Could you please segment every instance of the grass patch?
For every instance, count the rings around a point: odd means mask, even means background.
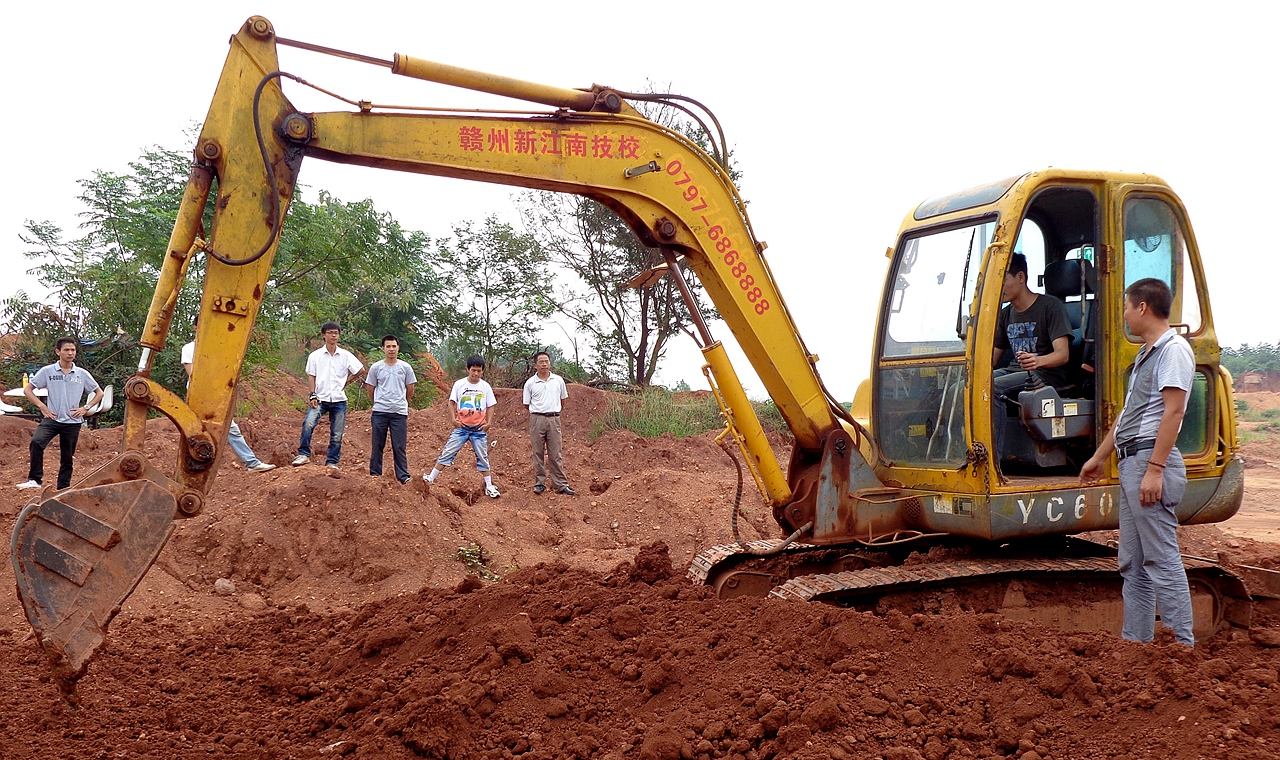
[[[1234,403],[1238,420],[1253,422],[1257,422],[1265,420],[1275,420],[1280,419],[1280,407],[1261,410],[1256,410],[1244,399],[1237,398]]]
[[[1256,426],[1255,431],[1266,432],[1275,432],[1280,431],[1280,421],[1267,421],[1269,422],[1264,422]]]
[[[1269,440],[1271,436],[1267,433],[1241,429],[1239,432],[1241,443],[1242,445]]]
[[[686,437],[724,428],[717,403],[712,396],[680,396],[660,386],[652,386],[635,395],[612,397],[607,412],[596,420],[590,435],[592,441],[609,430],[629,430],[643,437],[650,438],[669,433],[677,437]]]
[[[471,542],[467,545],[459,548],[454,558],[465,565],[469,572],[491,581],[498,580],[499,576],[488,567],[489,558],[483,548],[475,542]]]
[[[651,438],[669,433],[676,437],[687,437],[724,429],[724,423],[714,396],[678,394],[659,386],[653,386],[636,395],[612,397],[607,412],[596,420],[590,435],[592,441],[609,430],[629,430],[642,437]],[[790,430],[777,407],[771,400],[751,403],[765,431],[790,435]]]

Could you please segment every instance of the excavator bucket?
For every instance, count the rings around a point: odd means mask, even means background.
[[[155,560],[173,531],[176,501],[173,493],[149,479],[136,479],[123,482],[110,482],[59,492],[49,489],[19,513],[12,539],[12,554],[19,595],[28,618],[52,666],[53,672],[64,694],[73,699],[75,681],[85,673],[88,662],[104,641],[107,626]],[[94,475],[117,469],[109,464]]]

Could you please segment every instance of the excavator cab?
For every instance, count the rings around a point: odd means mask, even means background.
[[[1122,317],[1124,288],[1145,276],[1168,281],[1175,296],[1171,322],[1190,342],[1197,356],[1197,373],[1179,443],[1193,477],[1203,477],[1201,503],[1182,505],[1180,512],[1206,517],[1200,510],[1215,501],[1219,479],[1234,457],[1234,422],[1229,404],[1230,383],[1218,364],[1219,350],[1209,311],[1199,255],[1184,208],[1165,182],[1149,175],[1053,170],[1034,172],[923,202],[907,216],[893,249],[880,318],[866,417],[881,448],[880,479],[928,489],[968,492],[998,513],[1002,493],[1071,489],[1070,499],[1082,494],[1073,482],[1122,407],[1130,370],[1142,341],[1127,333]],[[1071,323],[1067,382],[995,397],[991,356],[1000,312],[1002,281],[1014,251],[1026,255],[1033,292],[1063,302]],[[1094,520],[1085,509],[1051,510],[1023,520],[1016,510],[1010,532],[1076,532],[1109,523],[1099,506]],[[1004,522],[995,515],[979,530],[998,537]],[[991,469],[989,479],[977,464]]]

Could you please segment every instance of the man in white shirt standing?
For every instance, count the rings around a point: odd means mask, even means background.
[[[382,475],[383,455],[387,438],[390,433],[396,479],[403,485],[410,480],[406,451],[409,404],[416,382],[416,374],[409,364],[398,359],[399,343],[396,335],[386,335],[381,339],[385,358],[371,366],[365,381],[372,403],[371,421],[372,447],[369,464],[370,475],[377,478]]]
[[[352,353],[338,346],[340,327],[336,322],[325,322],[320,329],[325,345],[311,353],[306,366],[310,391],[308,412],[305,417],[297,456],[292,462],[293,466],[305,465],[311,461],[311,440],[313,431],[322,415],[328,414],[330,427],[330,440],[326,456],[326,465],[334,475],[338,470],[347,405],[345,387],[365,372],[364,366]]]
[[[568,397],[566,385],[561,377],[551,371],[551,361],[548,353],[540,351],[534,356],[536,373],[525,382],[523,389],[523,403],[529,411],[529,431],[535,475],[534,494],[543,494],[546,489],[547,470],[549,469],[553,488],[556,493],[568,495],[577,494],[569,485],[563,469],[560,415],[562,408],[562,400]]]

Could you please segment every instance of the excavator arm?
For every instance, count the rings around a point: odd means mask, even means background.
[[[15,570],[24,609],[68,694],[103,640],[107,625],[154,561],[180,519],[199,514],[213,484],[233,409],[234,391],[303,158],[312,157],[338,162],[584,195],[618,212],[645,244],[661,248],[673,276],[681,277],[681,262],[695,273],[795,434],[798,459],[815,465],[834,444],[843,455],[851,426],[838,418],[771,275],[737,193],[724,168],[684,135],[642,117],[611,89],[568,90],[502,78],[397,55],[392,62],[340,54],[393,68],[392,72],[551,105],[554,112],[534,114],[392,112],[361,102],[357,112],[301,113],[283,96],[282,79],[302,80],[278,70],[277,41],[330,53],[339,52],[276,38],[269,21],[254,16],[235,36],[198,143],[193,166],[141,339],[143,350],[137,373],[127,382],[124,442],[120,455],[65,491],[48,489],[20,513],[12,539]],[[784,475],[719,343],[699,324],[710,373],[725,403],[736,438],[775,511],[795,501],[796,458],[790,479]],[[165,347],[177,297],[192,259],[203,254],[206,268],[192,378],[185,401],[150,379],[152,358]],[[170,475],[161,472],[143,456],[148,411],[155,409],[180,429],[178,458]],[[201,223],[216,180],[216,197],[209,231]]]

